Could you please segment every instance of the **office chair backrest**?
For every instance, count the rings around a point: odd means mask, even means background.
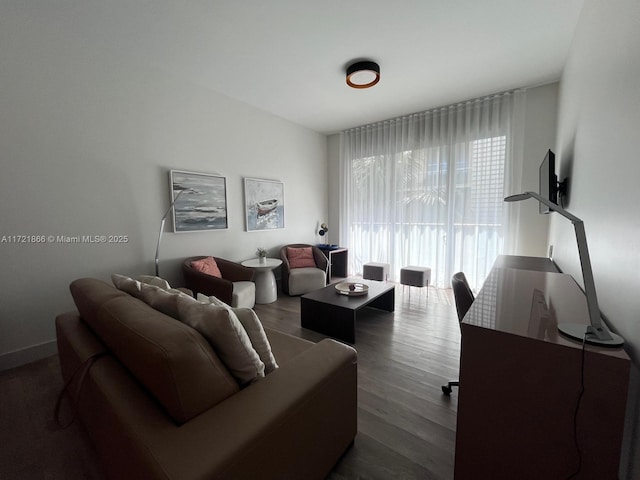
[[[459,272],[452,276],[452,285],[455,301],[459,322],[461,322],[474,301],[474,296],[469,286],[466,278],[463,272]]]

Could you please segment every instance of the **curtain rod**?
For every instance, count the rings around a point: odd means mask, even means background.
[[[514,94],[525,92],[527,88],[520,88],[499,93],[471,99],[446,106],[442,106],[419,112],[416,112],[360,126],[347,129],[341,132],[342,134],[346,134],[364,130],[377,128],[395,123],[401,121],[407,120],[415,117],[439,113],[457,108],[466,107],[472,104],[487,101],[494,100],[500,98],[507,97]]]

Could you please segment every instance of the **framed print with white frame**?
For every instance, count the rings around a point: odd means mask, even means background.
[[[244,178],[245,202],[245,212],[246,228],[248,232],[281,229],[285,228],[284,207],[284,184],[278,181],[250,178]]]
[[[174,170],[170,170],[171,202],[175,201],[173,212],[173,218],[174,232],[198,232],[228,229],[226,178],[218,175]]]

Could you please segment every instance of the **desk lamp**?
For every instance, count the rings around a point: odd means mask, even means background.
[[[165,222],[166,218],[175,204],[177,200],[184,190],[180,190],[171,203],[169,207],[163,216],[161,221],[157,243],[156,251],[155,256],[155,276],[159,276],[159,250],[162,236],[164,229]]]
[[[551,211],[555,211],[569,220],[574,226],[585,289],[591,326],[587,326],[579,324],[567,323],[558,323],[558,330],[569,337],[592,344],[611,347],[618,347],[624,345],[624,340],[618,335],[609,331],[602,321],[597,300],[595,285],[592,271],[583,221],[568,212],[562,208],[534,192],[526,192],[509,196],[504,199],[505,202],[515,202],[533,198],[547,206]]]

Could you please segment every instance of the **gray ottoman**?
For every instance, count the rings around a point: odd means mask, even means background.
[[[390,267],[388,263],[370,262],[363,265],[363,279],[367,279],[381,281],[387,281]]]
[[[428,287],[431,281],[431,267],[407,266],[400,269],[400,283],[404,285],[420,287]],[[428,288],[427,289],[427,297],[428,295]]]

